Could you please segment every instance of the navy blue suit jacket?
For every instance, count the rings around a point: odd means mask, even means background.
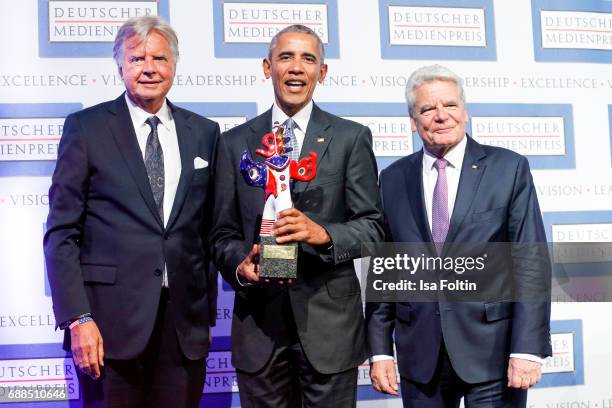
[[[547,257],[535,265],[528,259],[512,254],[510,263],[497,260],[487,268],[496,272],[486,278],[491,286],[502,291],[511,284],[518,293],[499,296],[501,301],[374,303],[367,303],[366,310],[369,346],[372,355],[393,355],[393,333],[395,338],[400,376],[421,383],[429,383],[434,373],[443,338],[451,362],[458,375],[469,384],[499,379],[505,376],[510,353],[527,353],[544,357],[551,355],[549,326],[550,316],[550,303],[546,297],[549,290],[550,266]],[[535,190],[527,159],[506,149],[482,145],[468,137],[456,200],[444,251],[448,249],[449,243],[482,242],[546,243],[546,239]],[[432,241],[424,200],[422,181],[423,150],[394,162],[380,174],[380,186],[384,212],[387,240],[393,242],[423,242]],[[522,292],[541,293],[543,301],[513,302]]]
[[[173,315],[179,342],[184,353],[189,359],[201,359],[207,354],[209,343],[209,326],[214,322],[216,299],[216,274],[208,268],[210,257],[206,240],[211,222],[211,171],[219,125],[190,111],[168,104],[175,122],[182,168],[173,206],[166,227],[158,214],[145,167],[125,98],[122,94],[117,100],[103,103],[72,114],[66,118],[50,193],[50,206],[44,247],[56,321],[62,322],[84,313],[92,313],[103,337],[106,357],[114,359],[130,359],[139,355],[145,348],[154,327],[162,286],[162,270],[167,267],[171,300],[168,312]],[[208,167],[194,169],[194,157],[199,157],[210,163]]]

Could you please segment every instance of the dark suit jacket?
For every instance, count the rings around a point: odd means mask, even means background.
[[[44,246],[55,316],[58,323],[90,311],[102,333],[106,357],[114,359],[131,359],[143,351],[151,334],[157,313],[162,284],[162,271],[167,264],[171,300],[169,310],[175,320],[178,338],[184,353],[189,359],[198,359],[207,355],[209,327],[215,318],[216,279],[209,269],[209,257],[206,238],[210,225],[211,164],[219,131],[217,124],[196,114],[169,104],[176,126],[182,169],[175,199],[166,229],[157,213],[145,166],[123,94],[117,99],[71,114],[66,118],[50,193],[50,207]],[[209,167],[194,170],[194,160],[197,156],[209,162]]]
[[[550,287],[550,267],[547,256],[541,257],[536,264],[518,254],[510,254],[505,258],[488,260],[488,270],[496,271],[484,281],[503,292],[510,285],[517,293],[499,296],[501,301],[494,302],[380,303],[367,303],[366,310],[368,341],[373,355],[393,355],[393,334],[394,330],[400,376],[421,383],[427,383],[434,374],[442,337],[455,372],[466,382],[475,383],[499,379],[505,376],[510,353],[527,353],[544,357],[551,355],[549,324],[550,318],[550,303],[545,299]],[[468,137],[455,205],[443,255],[448,256],[449,243],[485,242],[545,243],[546,239],[536,195],[527,160],[523,157],[508,150],[479,144]],[[387,238],[391,242],[432,242],[425,206],[422,182],[423,150],[395,162],[381,173],[380,180]],[[538,293],[543,301],[511,302]],[[508,285],[508,276],[513,281]]]
[[[299,338],[310,363],[320,373],[336,373],[357,366],[366,358],[364,326],[359,282],[355,274],[352,260],[361,256],[361,241],[380,241],[382,237],[382,217],[377,189],[377,168],[372,149],[371,134],[368,128],[322,111],[315,104],[308,126],[300,157],[306,157],[311,151],[318,154],[317,177],[309,182],[296,182],[293,195],[294,206],[326,229],[333,241],[333,251],[304,244],[299,245],[298,277],[288,291]],[[267,362],[274,347],[274,343],[287,328],[283,324],[282,291],[276,288],[256,285],[242,288],[236,281],[235,271],[258,238],[260,218],[264,207],[264,189],[249,186],[243,179],[239,171],[240,156],[247,147],[253,159],[264,161],[254,150],[262,147],[261,138],[271,129],[271,109],[256,118],[223,134],[219,143],[216,171],[214,221],[212,236],[214,260],[224,277],[236,291],[232,329],[232,363],[236,368],[249,372],[256,372]]]

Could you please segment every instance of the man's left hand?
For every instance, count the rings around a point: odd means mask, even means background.
[[[541,378],[541,363],[514,357],[510,357],[508,369],[508,388],[518,388],[527,389],[538,383]]]
[[[325,245],[331,243],[331,238],[325,229],[321,226],[313,221],[296,208],[292,208],[283,211],[278,214],[278,218],[271,233],[276,237],[277,243],[281,244],[291,242],[304,242],[313,245]]]

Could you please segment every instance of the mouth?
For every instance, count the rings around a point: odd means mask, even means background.
[[[306,86],[306,82],[305,81],[297,80],[288,80],[284,82],[284,83],[286,87],[293,91],[300,91]]]
[[[160,81],[139,81],[137,82],[141,85],[148,86],[153,86],[157,85],[162,82]]]

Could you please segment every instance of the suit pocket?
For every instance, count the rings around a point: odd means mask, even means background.
[[[472,221],[474,222],[487,221],[499,219],[503,219],[505,215],[505,207],[500,207],[495,209],[479,212],[474,212],[472,215]]]
[[[207,166],[206,168],[202,168],[194,170],[193,173],[192,179],[192,183],[196,183],[203,182],[203,180],[207,179],[209,174],[209,169]]]
[[[335,172],[337,173],[323,175],[320,177],[315,177],[310,184],[310,187],[317,186],[322,186],[337,183],[343,182],[344,180],[342,176],[339,172]]]
[[[343,277],[336,278],[329,280],[326,284],[327,288],[330,298],[340,298],[352,296],[360,294],[360,288],[359,283],[356,276],[341,276]]]
[[[115,284],[116,280],[117,271],[117,267],[115,266],[94,265],[90,264],[82,264],[81,267],[82,275],[85,282],[94,283]]]
[[[503,302],[497,302],[487,303],[484,305],[485,311],[485,317],[487,322],[491,322],[511,318],[513,315],[513,302],[501,301]]]

